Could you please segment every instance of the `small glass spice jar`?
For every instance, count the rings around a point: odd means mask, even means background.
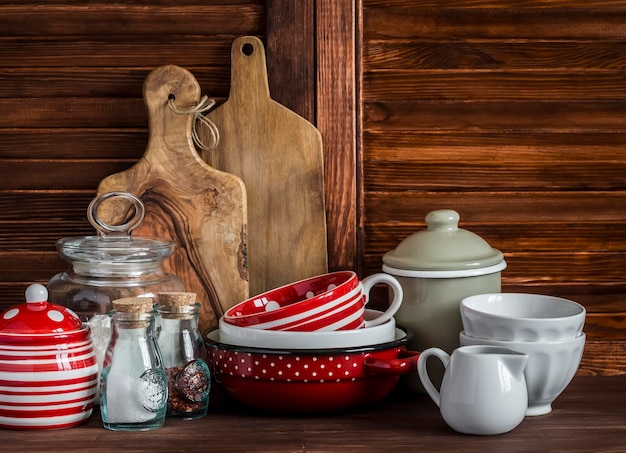
[[[198,328],[198,315],[201,305],[195,302],[196,294],[187,292],[163,292],[157,294],[156,310],[157,314],[157,339],[163,359],[168,385],[167,416],[186,419],[195,419],[204,417],[207,413],[210,389],[210,371],[206,361],[207,354],[205,344]]]
[[[102,423],[106,429],[121,431],[140,431],[154,429],[163,426],[166,414],[168,393],[167,381],[158,344],[154,332],[153,298],[133,297],[113,301],[113,326],[111,339],[106,354],[100,380],[101,410]]]

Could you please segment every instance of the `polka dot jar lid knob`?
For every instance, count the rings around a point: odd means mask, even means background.
[[[42,284],[31,284],[25,292],[26,303],[13,306],[0,313],[0,332],[11,334],[43,334],[73,332],[82,328],[82,320],[72,311],[60,305],[48,303],[48,291]]]

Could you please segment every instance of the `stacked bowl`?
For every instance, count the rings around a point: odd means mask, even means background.
[[[464,330],[460,334],[460,346],[473,345],[487,345],[503,347],[529,355],[529,359],[524,372],[528,391],[528,407],[526,415],[530,416],[543,415],[552,411],[552,404],[568,385],[576,373],[583,353],[586,337],[582,331],[586,314],[585,308],[576,302],[563,298],[545,295],[514,293],[495,293],[470,296],[461,301],[461,317]]]
[[[392,391],[402,375],[415,371],[418,354],[407,350],[408,333],[396,325],[394,315],[402,301],[402,288],[395,278],[386,274],[376,274],[361,280],[352,271],[341,271],[321,275],[293,283],[258,295],[242,302],[229,309],[219,321],[219,327],[205,333],[209,354],[209,363],[216,381],[236,400],[244,404],[270,412],[311,414],[333,412],[351,409],[380,401]],[[365,309],[371,288],[378,283],[387,284],[394,291],[394,298],[385,312]]]

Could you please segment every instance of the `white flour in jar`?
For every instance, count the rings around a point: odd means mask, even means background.
[[[111,338],[112,326],[111,328],[112,321],[111,316],[106,314],[96,314],[86,323],[91,329],[91,338],[99,369],[98,378],[99,378],[102,371],[107,348]],[[100,404],[100,391],[98,389],[94,403],[96,405]]]

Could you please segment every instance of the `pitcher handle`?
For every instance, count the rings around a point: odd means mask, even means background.
[[[437,357],[443,364],[446,369],[450,362],[450,355],[441,349],[437,348],[430,348],[423,351],[418,358],[417,369],[420,380],[425,390],[438,407],[440,406],[440,393],[433,384],[428,374],[426,364],[428,357],[433,356]]]

